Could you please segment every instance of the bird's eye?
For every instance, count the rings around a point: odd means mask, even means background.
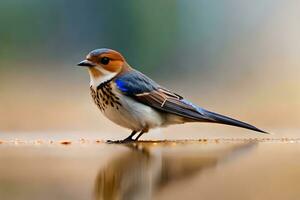
[[[103,57],[103,59],[102,57],[100,61],[101,63],[102,64],[107,65],[110,61],[111,60],[107,57]]]

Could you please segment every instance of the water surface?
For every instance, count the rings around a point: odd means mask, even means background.
[[[74,200],[87,199],[232,199],[299,199],[300,193],[300,144],[296,141],[272,141],[268,142],[215,140],[205,141],[181,141],[143,142],[126,145],[111,145],[96,141],[59,144],[55,142],[51,144],[40,142],[34,144],[20,143],[0,143],[0,193],[1,199],[15,200],[20,199],[70,199]]]

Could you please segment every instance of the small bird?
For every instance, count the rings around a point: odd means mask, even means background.
[[[131,67],[120,53],[115,50],[104,48],[91,51],[86,57],[87,58],[76,65],[80,66],[87,67],[90,77],[90,88],[91,94],[95,103],[104,115],[113,122],[121,126],[132,130],[131,134],[123,140],[113,141],[108,141],[112,143],[123,143],[137,141],[143,134],[148,132],[151,128],[162,127],[174,124],[180,124],[188,122],[206,122],[223,124],[240,127],[263,133],[268,133],[249,124],[218,114],[204,109],[192,103],[181,96],[161,86],[147,76]]]

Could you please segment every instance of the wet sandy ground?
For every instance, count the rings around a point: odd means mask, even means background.
[[[254,200],[263,199],[275,199],[295,200],[300,198],[300,139],[284,139],[214,139],[141,142],[127,145],[107,144],[99,140],[32,140],[27,141],[17,140],[1,140],[0,145],[0,194],[1,200],[9,200],[70,199],[74,200],[89,199],[220,199],[230,200],[235,199]]]

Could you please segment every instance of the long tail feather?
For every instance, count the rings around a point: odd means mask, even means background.
[[[253,126],[244,122],[239,121],[232,118],[227,117],[216,113],[205,110],[203,111],[206,116],[212,119],[213,120],[209,122],[216,123],[224,124],[228,125],[235,126],[248,129],[259,132],[263,133],[268,134],[268,133]]]

